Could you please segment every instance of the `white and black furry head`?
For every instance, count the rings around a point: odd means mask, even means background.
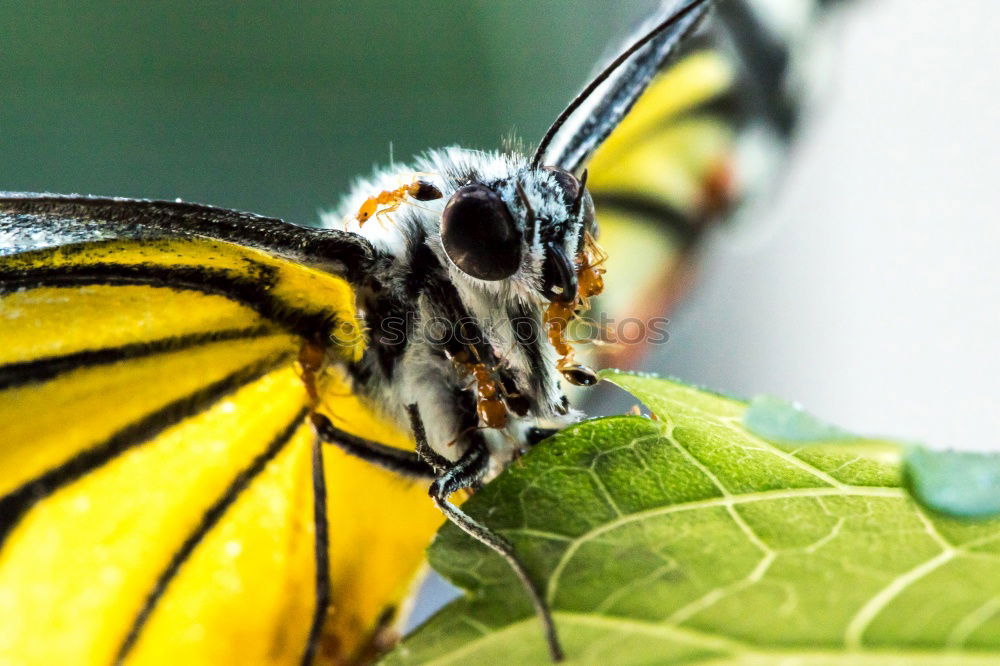
[[[377,250],[379,271],[369,277],[360,304],[370,335],[369,351],[354,372],[359,388],[400,423],[405,423],[407,405],[416,402],[424,418],[431,447],[450,459],[461,454],[464,431],[482,426],[476,414],[477,385],[457,360],[484,363],[495,375],[510,415],[504,428],[483,431],[499,465],[530,444],[535,428],[561,427],[575,418],[561,387],[556,351],[548,339],[544,313],[552,302],[571,304],[577,301],[577,257],[583,249],[585,234],[596,234],[593,205],[581,181],[559,168],[531,168],[528,157],[508,152],[481,152],[454,147],[427,153],[410,166],[378,172],[371,180],[360,181],[336,212],[325,217],[329,227],[349,218],[348,230],[366,237]],[[393,213],[391,221],[372,220],[361,226],[350,214],[374,192],[396,189],[416,174],[434,184],[443,195],[435,201],[406,203]]]

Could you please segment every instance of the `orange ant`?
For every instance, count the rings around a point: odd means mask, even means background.
[[[505,402],[506,393],[502,385],[495,376],[495,371],[483,363],[474,347],[469,349],[475,358],[475,363],[470,359],[469,351],[463,351],[456,355],[453,360],[468,374],[472,375],[476,383],[476,400],[477,414],[486,428],[501,429],[507,426],[508,408]]]
[[[578,283],[580,307],[585,310],[590,308],[590,299],[602,293],[604,288],[604,280],[603,276],[606,271],[603,266],[607,259],[607,255],[590,233],[586,233],[584,248],[578,259],[580,266],[578,270]]]
[[[374,215],[379,218],[398,209],[407,196],[419,201],[429,201],[442,198],[443,194],[437,186],[423,179],[417,178],[410,183],[391,190],[385,190],[365,200],[354,216],[360,227]]]
[[[556,367],[571,384],[587,386],[592,385],[598,380],[590,368],[575,362],[573,349],[566,337],[569,324],[579,310],[589,308],[591,298],[600,294],[604,287],[603,275],[605,271],[603,265],[607,256],[591,235],[587,232],[583,250],[577,258],[578,299],[573,303],[550,302],[545,314],[545,321],[548,339],[560,357]]]
[[[508,412],[507,407],[500,394],[501,390],[499,383],[493,376],[492,372],[484,363],[478,363],[471,366],[471,371],[477,382],[477,413],[484,424],[490,428],[500,429],[506,427]]]
[[[329,367],[325,348],[319,343],[314,340],[305,340],[300,348],[297,361],[297,373],[304,384],[312,411],[326,406],[322,398],[333,397],[348,397],[352,393],[335,391],[322,380]]]
[[[718,159],[709,169],[703,178],[702,205],[703,214],[707,219],[721,214],[731,206],[736,196],[737,187],[735,173],[735,166],[731,158]]]

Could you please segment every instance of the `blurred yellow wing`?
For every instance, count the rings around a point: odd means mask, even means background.
[[[714,4],[710,18],[677,49],[678,56],[668,59],[630,110],[594,154],[587,167],[601,232],[600,242],[608,253],[606,291],[596,306],[617,323],[628,317],[646,320],[668,314],[691,281],[698,247],[713,223],[733,216],[769,190],[795,128],[803,91],[796,78],[812,29],[834,3],[807,0],[795,15],[803,20],[785,25],[775,19],[781,13],[759,0],[730,0]],[[640,343],[611,346],[603,362],[636,369],[645,346]]]
[[[337,364],[356,360],[364,349],[349,278],[366,250],[331,232],[311,231],[252,216],[181,204],[45,197],[0,197],[0,236],[10,240],[0,253],[0,362],[0,664],[303,663],[349,663],[369,655],[422,563],[423,548],[441,519],[426,498],[426,487],[318,445],[306,418],[312,404],[297,359],[304,344],[322,344],[332,368],[320,380],[322,409],[344,430],[404,447],[410,443],[360,404],[336,372]]]
[[[600,243],[608,253],[606,290],[598,304],[615,322],[629,316],[644,320],[665,314],[684,291],[692,275],[693,249],[710,223],[729,207],[735,195],[733,164],[737,131],[730,118],[713,105],[730,93],[736,76],[729,58],[715,49],[692,51],[657,76],[624,120],[609,136],[588,165],[588,184],[594,198],[600,229]],[[610,363],[625,366],[634,365],[641,346],[620,345],[610,348]]]

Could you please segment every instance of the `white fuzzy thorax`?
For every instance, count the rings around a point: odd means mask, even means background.
[[[492,351],[513,376],[520,390],[534,385],[533,399],[538,408],[521,419],[510,413],[506,429],[483,431],[493,454],[494,474],[524,447],[525,432],[531,427],[559,427],[577,419],[578,413],[559,414],[559,405],[564,401],[555,351],[546,339],[541,317],[549,303],[540,294],[542,263],[545,257],[541,236],[544,225],[559,225],[566,230],[562,238],[567,256],[575,256],[581,232],[578,220],[572,220],[554,177],[548,172],[529,168],[528,159],[520,154],[477,151],[453,147],[427,152],[412,164],[377,170],[370,178],[359,179],[337,208],[321,216],[325,227],[345,229],[363,236],[380,252],[392,258],[396,273],[406,275],[414,238],[421,237],[447,272],[467,312],[482,325]],[[498,193],[522,229],[526,230],[529,206],[537,221],[534,235],[523,234],[521,267],[507,280],[487,281],[471,278],[454,265],[445,253],[440,236],[440,217],[453,192],[471,181],[487,184]],[[453,444],[460,435],[456,423],[454,396],[455,388],[476,387],[470,378],[459,373],[453,363],[427,342],[411,342],[391,377],[376,378],[360,389],[385,413],[403,427],[409,427],[405,406],[415,402],[419,407],[431,447],[444,456],[455,460],[462,452]],[[373,216],[361,226],[355,216],[367,198],[412,182],[418,178],[434,184],[444,196],[432,201],[416,201],[407,197],[393,213]],[[515,339],[514,328],[506,315],[515,304],[536,319],[540,335],[535,352],[544,360],[540,372],[531,371],[527,350]],[[421,333],[434,304],[423,295],[415,305],[420,321],[415,332]]]

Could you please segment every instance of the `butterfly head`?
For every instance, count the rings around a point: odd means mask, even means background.
[[[369,305],[363,304],[372,343],[369,357],[374,371],[399,393],[385,401],[400,405],[416,396],[432,396],[420,410],[427,415],[430,442],[442,449],[470,427],[484,428],[495,453],[530,446],[539,427],[560,427],[579,416],[570,407],[563,388],[568,384],[588,385],[596,382],[596,374],[574,360],[568,327],[590,297],[601,291],[600,262],[594,206],[583,179],[557,167],[533,167],[526,156],[451,148],[428,153],[405,174],[396,169],[360,185],[343,210],[350,215],[372,191],[389,190],[414,171],[433,183],[442,196],[430,201],[411,201],[393,211],[387,224],[368,223],[358,229],[384,257],[385,274],[377,277],[379,297]],[[416,326],[395,348],[379,344],[383,324],[375,319],[391,300],[415,315]],[[448,405],[458,393],[475,402],[475,410]],[[475,422],[453,420],[452,414],[473,411]]]
[[[589,306],[589,299],[603,289],[602,253],[596,243],[597,226],[593,201],[586,187],[586,174],[581,178],[556,166],[535,167],[511,157],[492,156],[499,164],[488,164],[458,179],[440,214],[436,240],[454,281],[466,291],[495,296],[493,305],[517,305],[521,310],[540,315],[536,332],[554,349],[557,369],[570,384],[589,385],[597,381],[592,371],[572,361],[572,349],[566,339],[567,326],[579,311]],[[480,159],[488,161],[490,156],[480,154]]]
[[[539,169],[527,169],[492,182],[474,181],[457,188],[446,204],[440,218],[440,238],[442,247],[451,265],[469,279],[481,282],[510,281],[524,299],[569,305],[576,304],[580,296],[578,275],[581,255],[586,251],[586,239],[597,234],[593,202],[583,183],[570,173],[557,167],[543,167]]]

